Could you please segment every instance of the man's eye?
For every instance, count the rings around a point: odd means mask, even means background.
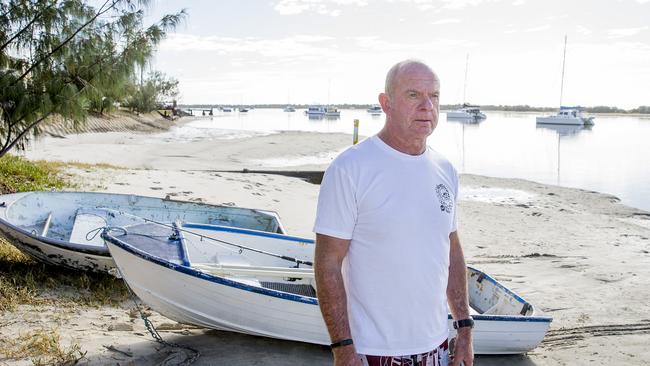
[[[413,92],[409,92],[411,93],[408,93],[408,97],[411,98],[415,98],[417,97],[417,93]]]

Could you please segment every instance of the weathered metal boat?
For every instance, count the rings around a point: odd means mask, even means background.
[[[179,223],[170,226],[148,223],[117,229],[109,229],[102,234],[122,276],[140,299],[155,310],[176,321],[216,329],[325,345],[331,343],[319,309],[311,260],[313,256],[314,241],[280,234],[214,225]],[[470,302],[475,323],[473,339],[475,352],[479,354],[518,354],[534,349],[542,341],[552,319],[538,314],[536,308],[488,275],[468,266],[467,276],[470,290]],[[455,336],[452,329],[450,337]]]
[[[173,222],[177,220],[186,220],[200,223],[239,227],[277,233],[284,233],[277,214],[267,211],[171,200],[133,195],[81,192],[27,192],[0,196],[0,235],[4,236],[15,246],[23,252],[46,263],[77,269],[96,271],[106,271],[115,266],[109,252],[99,234],[102,228],[109,226],[122,226],[154,220],[158,222]]]

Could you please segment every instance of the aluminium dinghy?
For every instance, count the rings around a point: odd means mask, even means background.
[[[108,229],[102,234],[122,276],[138,297],[151,308],[176,321],[214,329],[233,331],[254,335],[327,345],[330,340],[319,309],[311,260],[314,252],[314,241],[281,234],[215,225],[176,222],[172,225],[142,224],[122,228]],[[524,353],[538,346],[543,339],[552,319],[539,314],[535,307],[488,275],[469,266],[467,273],[470,301],[475,324],[473,335],[475,353],[480,354],[513,354]],[[450,330],[452,320],[450,314],[449,321]],[[450,337],[456,336],[451,329]]]
[[[24,253],[44,262],[76,269],[96,271],[107,271],[115,266],[109,252],[99,234],[100,229],[107,226],[122,226],[145,222],[152,220],[159,222],[173,222],[177,220],[187,220],[199,223],[219,225],[229,227],[239,227],[277,233],[284,233],[277,214],[267,211],[171,200],[133,195],[83,192],[26,192],[0,196],[0,234]]]

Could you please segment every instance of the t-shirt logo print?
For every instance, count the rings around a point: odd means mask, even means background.
[[[440,209],[444,212],[451,213],[452,207],[453,205],[451,196],[447,187],[443,184],[438,184],[436,187],[436,191],[440,204]]]

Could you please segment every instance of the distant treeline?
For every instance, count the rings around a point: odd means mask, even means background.
[[[548,112],[557,110],[557,107],[541,107],[525,105],[478,105],[479,109],[490,111],[505,111],[528,112]],[[592,113],[629,113],[650,114],[650,106],[640,106],[633,109],[627,110],[616,107],[604,106],[594,106],[590,107],[582,107],[585,112]],[[215,104],[184,104],[178,106],[183,109],[205,109],[216,108],[224,106],[239,107],[239,105]],[[335,104],[339,109],[368,109],[372,104]],[[246,107],[259,108],[284,108],[287,104],[255,104],[251,105],[245,105]],[[441,110],[451,110],[461,108],[461,104],[440,105]],[[290,104],[295,108],[306,108],[310,105],[304,104]]]

